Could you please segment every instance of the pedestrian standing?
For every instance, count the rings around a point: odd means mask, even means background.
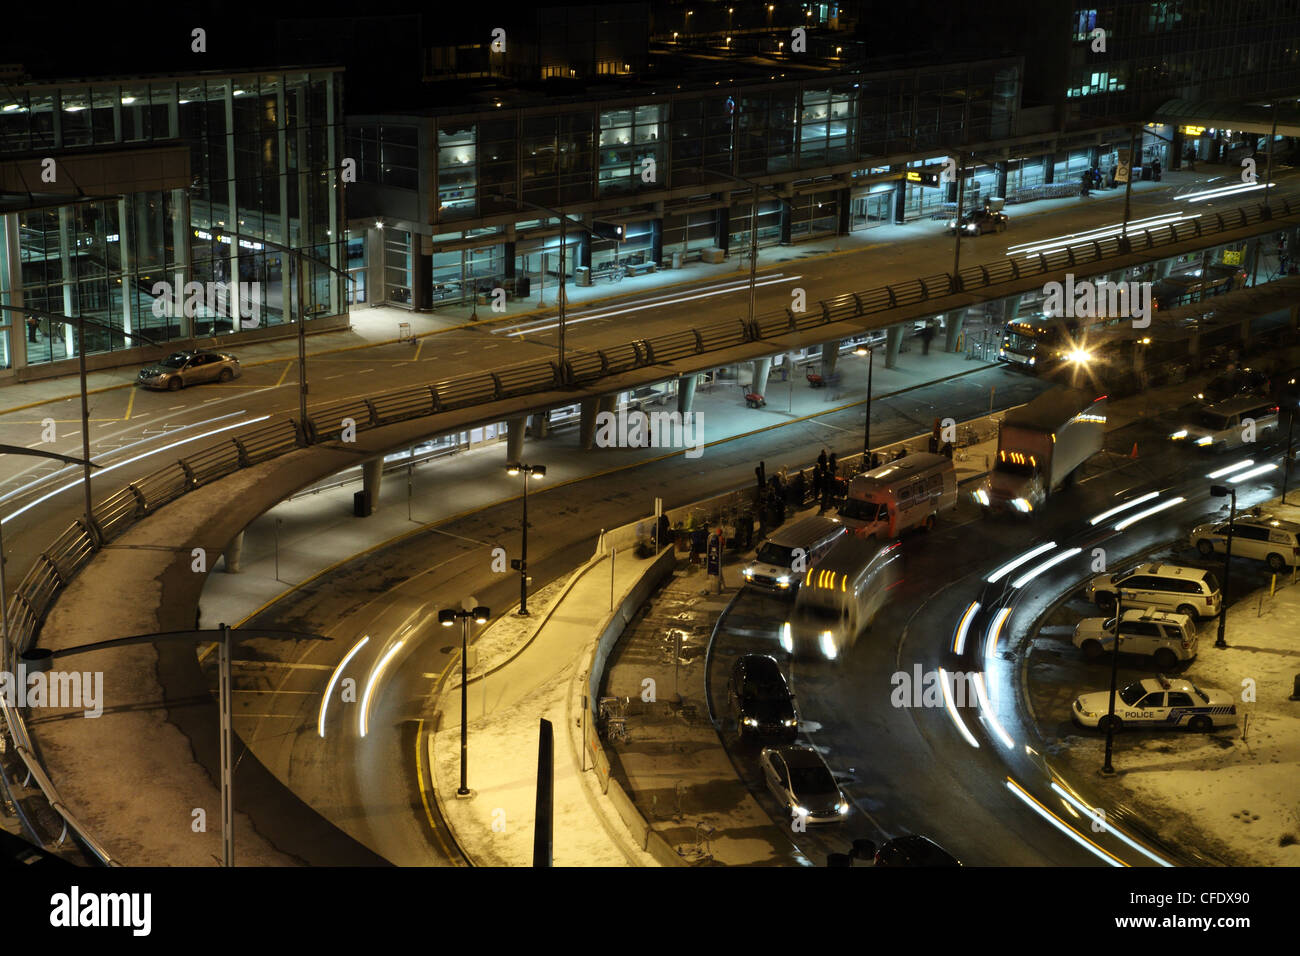
[[[928,354],[931,343],[935,335],[935,330],[933,326],[927,323],[922,329],[920,334],[923,348],[922,354]]]
[[[762,492],[766,486],[765,463],[760,461],[755,469],[758,491]]]
[[[837,462],[837,455],[832,451],[828,459],[827,466],[829,476],[833,482],[838,473]]]
[[[828,458],[825,448],[822,448],[817,460],[819,466],[824,470],[827,465]]]
[[[39,320],[34,316],[29,315],[26,320],[28,331],[28,341],[35,344],[38,340],[37,333],[39,326]]]

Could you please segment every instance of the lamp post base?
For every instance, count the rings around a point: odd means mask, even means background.
[[[527,610],[522,608],[516,612],[516,615],[522,617],[528,617],[532,614]]]
[[[462,789],[458,788],[455,794],[457,799],[469,799],[475,796],[475,791],[468,789]]]

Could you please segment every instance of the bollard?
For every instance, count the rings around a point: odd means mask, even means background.
[[[1300,674],[1296,674],[1294,678],[1293,688],[1293,692],[1289,699],[1293,701],[1300,701]]]

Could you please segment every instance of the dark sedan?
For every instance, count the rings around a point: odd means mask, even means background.
[[[737,659],[727,686],[729,708],[736,719],[738,733],[742,739],[752,736],[776,737],[793,741],[797,732],[798,719],[794,704],[794,698],[775,658],[761,654],[747,654]]]
[[[938,866],[962,866],[958,860],[938,845],[924,836],[909,834],[886,841],[875,854],[875,866],[933,867]]]

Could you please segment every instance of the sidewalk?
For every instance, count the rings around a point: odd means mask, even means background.
[[[739,778],[710,716],[705,663],[713,626],[736,594],[740,564],[733,560],[723,573],[733,586],[720,594],[713,594],[708,577],[698,568],[680,567],[619,641],[607,664],[602,695],[630,698],[627,714],[628,741],[605,743],[613,775],[633,799],[643,818],[687,860],[700,865],[812,865],[781,831]],[[653,681],[657,699],[649,702],[641,700],[647,681]]]
[[[454,329],[489,327],[492,323],[554,313],[556,286],[549,284],[536,296],[507,302],[505,312],[493,313],[487,305],[477,310],[478,321],[470,320],[475,311],[471,305],[441,304],[428,314],[388,306],[354,305],[349,314],[350,328],[306,336],[306,353],[309,358],[398,342],[398,323],[410,323],[410,334],[421,338]],[[733,250],[727,261],[713,265],[694,260],[677,270],[665,269],[615,282],[604,281],[589,287],[579,287],[571,281],[566,285],[567,304],[572,312],[610,300],[697,283],[748,277],[747,250]],[[886,224],[839,237],[827,237],[793,245],[760,248],[759,273],[794,261],[847,255],[912,239],[943,236],[947,224],[925,218],[898,225]],[[37,404],[79,396],[76,374],[34,381],[0,385],[0,415]],[[297,359],[297,342],[292,325],[285,326],[286,339],[233,345],[244,367]],[[87,387],[90,392],[134,386],[139,366],[135,364],[87,373]],[[1078,196],[1009,206],[1007,212],[1015,218],[1025,218],[1077,207],[1082,200]],[[1197,181],[1201,174],[1166,173],[1163,182],[1134,183],[1133,195],[1153,193]],[[1124,189],[1094,192],[1088,203],[1123,201]],[[199,347],[223,347],[221,340],[200,339]],[[674,250],[665,248],[666,258]]]
[[[468,689],[468,782],[474,796],[459,800],[460,678],[458,666],[436,693],[437,730],[429,737],[430,763],[440,810],[465,854],[478,866],[531,866],[533,853],[539,718],[550,720],[554,731],[553,841],[555,866],[655,866],[654,858],[633,844],[631,835],[599,792],[594,771],[582,772],[578,723],[584,691],[581,679],[595,639],[610,615],[610,576],[608,558],[581,570],[551,597],[544,612],[521,624],[518,618],[501,617],[474,642]],[[615,601],[621,600],[653,562],[624,551],[614,563]]]

